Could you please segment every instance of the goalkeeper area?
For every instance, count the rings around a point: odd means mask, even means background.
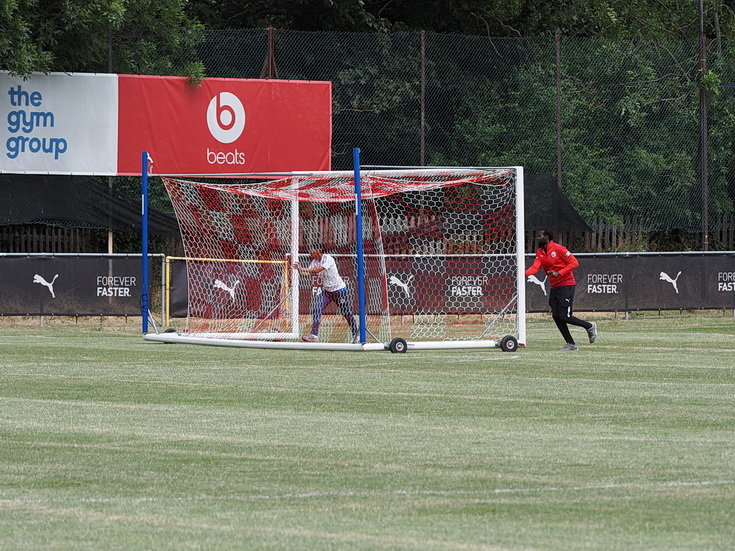
[[[237,180],[195,181],[178,177],[162,177],[177,216],[186,255],[168,261],[186,263],[188,313],[183,331],[146,334],[148,340],[219,345],[340,350],[386,350],[404,352],[409,349],[495,347],[512,352],[525,343],[525,315],[523,229],[523,171],[521,167],[490,168],[375,169],[271,175],[244,175]],[[293,265],[309,266],[311,250],[331,256],[346,286],[346,300],[338,305],[333,302],[321,313],[323,294],[321,277],[300,273]],[[317,342],[304,343],[301,338],[311,332],[315,316],[319,317]],[[359,340],[352,334],[350,318],[358,325]]]

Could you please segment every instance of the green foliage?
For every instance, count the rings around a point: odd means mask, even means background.
[[[199,61],[187,63],[185,68],[186,80],[187,84],[199,87],[206,77],[206,68],[203,62]]]
[[[200,39],[202,27],[185,13],[186,3],[181,0],[74,0],[42,2],[35,0],[5,1],[0,17],[3,28],[8,30],[0,35],[0,67],[15,75],[26,76],[33,72],[101,72],[171,74],[182,70],[176,61]]]
[[[273,27],[283,29],[319,31],[375,31],[385,30],[385,26],[381,19],[366,9],[365,0],[345,0],[335,1],[313,0],[253,0],[246,2],[235,0],[192,0],[190,4],[190,11],[206,23],[208,28],[222,29],[227,28],[244,28]]]
[[[711,70],[707,69],[699,73],[699,86],[710,95],[719,95],[720,93],[721,80],[718,74]]]
[[[3,0],[0,16],[0,60],[0,67],[8,71],[15,76],[22,76],[27,75],[34,71],[50,71],[53,55],[46,49],[51,38],[40,27],[34,37],[34,26],[35,20],[32,13],[38,8],[38,2],[33,0]]]
[[[699,225],[701,194],[698,175],[698,93],[690,84],[697,70],[686,63],[695,47],[694,41],[653,44],[585,39],[569,40],[561,42],[561,148],[564,190],[579,213],[591,223],[598,218],[621,226],[631,222],[644,229],[687,228]],[[492,41],[492,49],[469,36],[450,46],[447,38],[441,38],[442,49],[430,50],[430,59],[437,61],[435,72],[443,76],[432,81],[431,95],[444,98],[445,116],[454,122],[431,141],[431,164],[481,165],[492,166],[522,164],[529,173],[556,173],[557,156],[555,63],[552,41]],[[473,50],[483,53],[495,50],[486,63],[472,61]]]

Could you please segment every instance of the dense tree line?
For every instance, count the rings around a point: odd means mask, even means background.
[[[552,2],[545,0],[261,0],[244,3],[237,0],[198,0],[191,3],[192,13],[208,27],[223,28],[272,27],[308,31],[396,31],[413,30],[507,37],[528,37],[552,35],[558,32],[566,36],[608,38],[645,38],[676,39],[698,37],[698,6],[695,0],[645,0],[638,2],[619,0],[560,0]],[[707,34],[712,37],[731,36],[733,19],[732,7],[719,0],[706,2],[704,6]]]
[[[553,2],[546,0],[253,0],[246,2],[234,0],[0,0],[0,68],[22,75],[35,71],[181,72],[188,69],[176,64],[180,54],[195,43],[202,28],[214,29],[271,27],[307,31],[388,32],[415,30],[499,37],[536,37],[557,34],[573,37],[673,40],[699,37],[697,0],[644,0],[637,2],[626,0],[560,0]],[[732,38],[735,31],[735,14],[730,3],[723,0],[702,0],[705,36],[716,39]]]

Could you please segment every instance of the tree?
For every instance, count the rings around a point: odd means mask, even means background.
[[[389,30],[387,25],[367,9],[363,0],[252,0],[246,3],[239,0],[192,0],[191,11],[209,28],[219,29],[234,28],[253,28],[274,27],[280,29],[316,31],[339,31],[364,32]]]
[[[187,13],[185,0],[53,0],[49,1],[29,0],[3,0],[0,15],[0,67],[15,75],[26,76],[33,72],[71,71],[168,74],[185,72],[176,62],[199,38],[202,26]]]

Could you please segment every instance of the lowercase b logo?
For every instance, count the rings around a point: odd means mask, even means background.
[[[238,97],[231,93],[227,92],[222,92],[212,98],[207,109],[207,123],[210,132],[215,139],[222,143],[231,143],[239,138],[244,129],[246,117],[244,108]]]

